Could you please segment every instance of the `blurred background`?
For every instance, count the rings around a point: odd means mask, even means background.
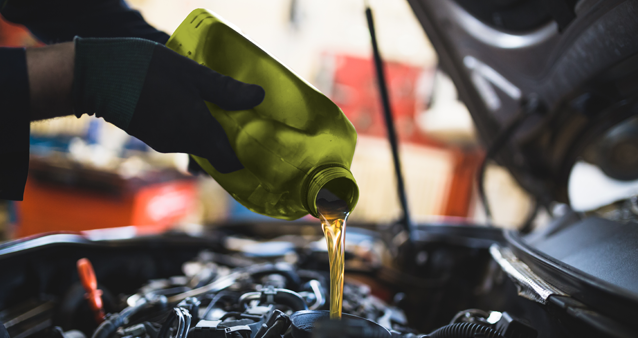
[[[188,159],[186,154],[160,154],[101,119],[85,116],[79,119],[73,116],[34,123],[31,129],[31,161],[24,202],[0,202],[0,232],[3,239],[16,238],[51,231],[72,231],[129,226],[134,233],[155,233],[173,227],[192,232],[216,224],[251,221],[268,222],[268,218],[252,213],[235,201],[211,178],[190,176],[186,170]],[[238,27],[255,42],[331,98],[351,120],[359,135],[352,171],[360,186],[360,200],[350,219],[356,223],[388,224],[398,219],[400,214],[389,142],[387,138],[376,84],[370,39],[365,18],[363,0],[273,0],[269,1],[249,0],[127,0],[130,6],[140,11],[149,23],[170,34],[193,9],[203,7],[215,12]],[[471,118],[449,78],[437,68],[437,56],[405,0],[369,0],[374,13],[381,53],[384,58],[392,108],[398,134],[408,201],[414,222],[434,221],[444,218],[449,221],[484,223],[484,216],[475,189],[475,173],[484,152],[475,135]],[[486,189],[493,211],[495,225],[514,228],[524,220],[530,207],[530,199],[503,168],[490,165],[486,175]],[[0,25],[0,46],[41,46],[24,28],[2,21]]]

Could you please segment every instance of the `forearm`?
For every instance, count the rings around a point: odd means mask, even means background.
[[[34,121],[73,114],[72,95],[74,65],[74,46],[73,42],[67,42],[39,48],[28,48],[26,52],[27,68],[29,84],[30,108],[30,120]]]

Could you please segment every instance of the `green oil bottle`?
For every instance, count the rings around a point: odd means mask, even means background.
[[[210,112],[219,122],[226,132],[233,148],[245,168],[228,174],[220,174],[206,159],[193,156],[200,166],[208,173],[239,202],[254,212],[280,219],[293,220],[309,214],[319,218],[316,202],[320,189],[327,187],[352,210],[358,199],[358,189],[354,178],[349,169],[352,161],[357,136],[354,127],[339,108],[328,98],[218,16],[204,9],[195,9],[182,23],[167,42],[169,48],[220,73],[241,81],[262,86],[267,94],[264,100],[259,106],[249,110],[228,112],[211,103],[207,103]]]

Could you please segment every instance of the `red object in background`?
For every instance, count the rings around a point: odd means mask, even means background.
[[[0,46],[7,47],[23,47],[38,46],[43,44],[35,39],[25,27],[7,22],[4,18],[0,16]]]
[[[476,149],[472,150],[451,149],[454,155],[454,167],[452,180],[449,189],[448,199],[443,214],[447,216],[462,217],[467,217],[471,206],[473,190],[473,184],[475,180],[477,170],[481,163],[484,156],[484,151]]]
[[[483,155],[482,151],[474,148],[464,149],[446,145],[430,138],[418,129],[415,115],[428,108],[428,93],[418,89],[424,84],[423,81],[431,81],[435,71],[394,62],[384,62],[384,66],[388,87],[393,117],[399,141],[441,148],[452,153],[454,160],[453,173],[447,200],[443,212],[443,216],[467,217],[471,206],[475,174]],[[322,87],[331,88],[329,96],[342,110],[355,127],[358,134],[378,137],[387,139],[387,135],[378,88],[373,59],[335,54],[326,54],[323,65],[323,73],[317,81],[326,81],[330,83],[321,83]]]
[[[16,236],[21,237],[49,231],[78,231],[96,229],[122,227],[132,225],[137,226],[137,234],[161,233],[172,226],[177,221],[185,216],[192,208],[195,202],[196,194],[195,181],[177,181],[150,185],[117,198],[84,191],[76,191],[72,189],[62,189],[37,183],[29,178],[25,190],[24,201],[18,203],[18,223]]]
[[[332,72],[331,83],[327,85],[332,87],[330,97],[342,110],[355,127],[358,134],[387,138],[386,129],[376,79],[374,64],[372,59],[341,55],[329,55],[328,58],[334,58],[326,63],[334,66],[325,71]],[[416,114],[427,107],[427,95],[418,91],[419,83],[432,77],[433,73],[422,68],[394,62],[385,62],[385,72],[388,85],[391,107],[399,140],[426,145],[438,145],[439,143],[429,138],[418,130],[415,120]]]
[[[97,170],[81,169],[56,166],[31,158],[30,170],[24,194],[24,201],[17,203],[17,224],[15,237],[22,237],[44,232],[57,231],[77,231],[132,226],[136,226],[136,234],[145,234],[160,233],[172,227],[174,223],[185,217],[195,207],[197,192],[195,181],[189,177],[174,173],[170,173],[147,179],[124,179],[113,173],[102,172]]]
[[[102,295],[102,291],[97,288],[97,281],[94,270],[90,261],[86,258],[81,258],[77,263],[78,274],[82,285],[86,292],[85,297],[88,302],[90,307],[94,313],[96,322],[99,324],[103,322],[105,315],[103,308]]]

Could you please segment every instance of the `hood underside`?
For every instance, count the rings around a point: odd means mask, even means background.
[[[408,0],[438,54],[440,67],[451,76],[458,89],[460,97],[471,113],[482,141],[489,146],[517,115],[525,114],[524,120],[495,158],[498,163],[508,168],[520,185],[545,204],[555,201],[568,203],[567,184],[571,170],[576,161],[583,160],[600,166],[606,174],[620,180],[635,179],[636,167],[616,161],[612,155],[625,140],[619,141],[609,130],[633,124],[631,117],[637,115],[636,94],[638,90],[638,4],[634,1],[601,1],[593,0],[571,1],[486,1]],[[636,133],[626,132],[633,139]]]

